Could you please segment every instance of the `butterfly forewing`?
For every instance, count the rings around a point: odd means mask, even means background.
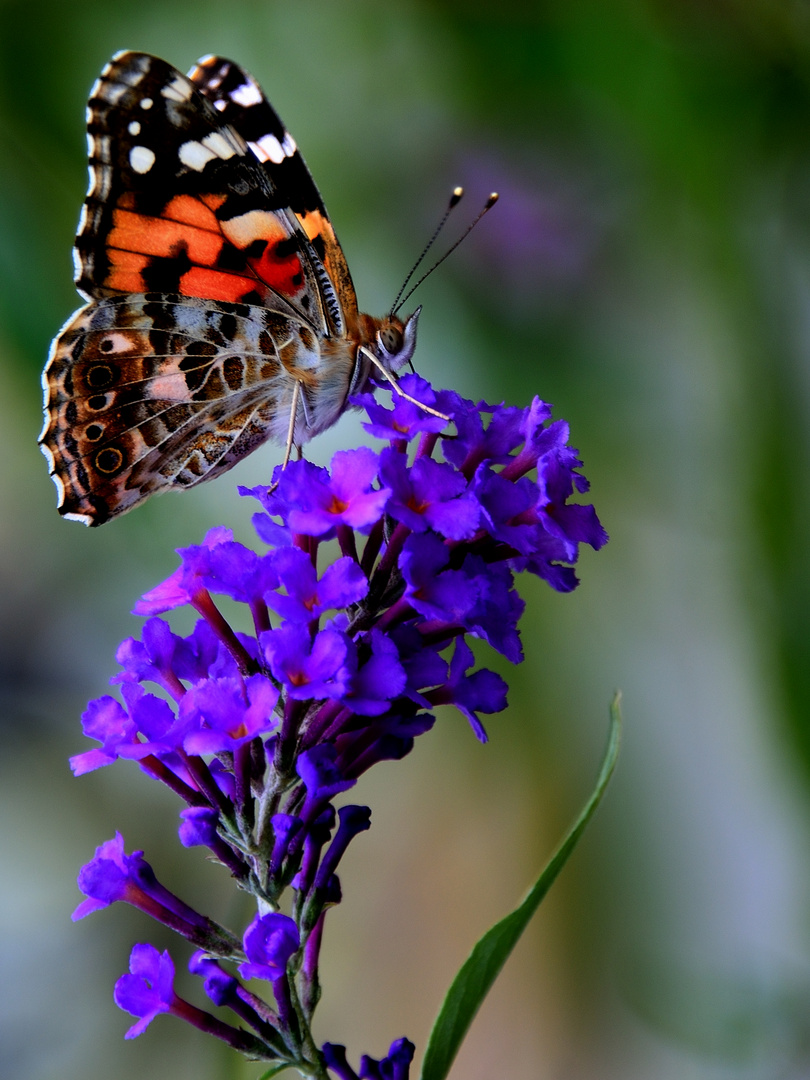
[[[275,202],[290,209],[305,232],[328,275],[326,294],[328,310],[341,334],[356,318],[357,306],[354,288],[346,259],[338,242],[321,195],[294,140],[252,76],[232,61],[216,56],[209,56],[200,60],[188,75],[202,95],[211,103],[222,121],[238,131],[262,166],[268,178]],[[329,282],[335,287],[330,297]]]
[[[91,182],[76,244],[79,288],[89,297],[152,291],[174,292],[206,299],[267,305],[301,315],[318,333],[327,330],[317,278],[304,237],[295,218],[272,197],[266,175],[240,134],[221,118],[190,81],[165,62],[145,54],[125,53],[114,59],[97,82],[87,108]]]

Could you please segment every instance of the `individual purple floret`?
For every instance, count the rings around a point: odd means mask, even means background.
[[[180,714],[187,728],[181,743],[189,754],[211,754],[234,750],[255,738],[267,734],[279,720],[273,713],[279,697],[279,690],[262,675],[257,674],[244,678],[234,676],[202,680],[188,690],[181,702]]]
[[[340,1044],[325,1043],[322,1048],[324,1059],[330,1070],[341,1080],[409,1080],[410,1066],[414,1056],[415,1046],[406,1038],[401,1038],[392,1042],[388,1055],[379,1061],[367,1055],[362,1055],[359,1071],[355,1072],[348,1063],[346,1055],[346,1048]]]
[[[392,407],[388,408],[378,403],[372,393],[356,395],[352,400],[354,404],[362,406],[366,411],[370,421],[362,424],[366,431],[378,438],[395,442],[410,441],[423,432],[439,433],[447,426],[442,417],[426,411],[403,396],[394,395]],[[435,392],[428,382],[416,374],[410,374],[401,378],[398,383],[406,394],[443,415],[450,415],[452,405],[457,399],[456,395],[448,391]]]
[[[427,694],[432,705],[453,704],[466,716],[480,742],[488,742],[486,732],[478,717],[479,712],[493,714],[501,711],[506,707],[507,684],[497,673],[484,669],[477,670],[470,675],[465,674],[475,663],[472,651],[460,637],[456,642],[447,682],[441,687]]]
[[[202,545],[179,550],[182,560],[181,566],[166,580],[145,594],[135,605],[133,613],[137,615],[155,615],[192,603],[196,593],[205,588],[204,583],[210,568],[210,550],[232,541],[232,531],[222,526],[209,529]]]
[[[290,918],[282,914],[269,914],[261,917],[257,916],[246,930],[244,936],[244,950],[248,960],[240,965],[239,972],[245,978],[254,978],[268,980],[273,982],[285,974],[288,961],[300,946],[299,932],[295,922]]]
[[[417,534],[431,529],[438,535],[454,540],[470,539],[476,533],[480,517],[480,505],[468,488],[466,478],[449,464],[437,462],[428,457],[417,458],[410,466],[406,456],[391,447],[381,454],[380,479],[391,487],[391,494],[386,507],[387,513]]]
[[[378,1061],[366,1055],[362,1055],[359,1074],[361,1080],[408,1080],[411,1063],[414,1055],[415,1047],[407,1038],[400,1038],[390,1045],[388,1056]]]
[[[259,1038],[225,1023],[212,1015],[194,1006],[177,995],[174,989],[174,964],[167,950],[161,954],[151,944],[136,944],[131,951],[130,972],[117,979],[114,990],[114,1000],[121,1009],[139,1017],[138,1021],[127,1030],[125,1038],[130,1039],[142,1034],[151,1022],[162,1013],[169,1013],[224,1041],[234,1049],[252,1058],[270,1056],[271,1048]]]
[[[340,1046],[328,1043],[318,1052],[309,1028],[320,994],[318,962],[328,911],[342,899],[339,865],[350,843],[371,825],[368,807],[337,804],[363,773],[380,761],[401,759],[436,722],[448,722],[438,706],[455,707],[482,743],[488,738],[480,716],[495,716],[507,707],[507,683],[475,659],[488,647],[515,663],[524,659],[518,625],[524,606],[515,586],[516,573],[533,573],[561,593],[573,590],[580,544],[598,549],[608,540],[592,506],[575,501],[588,487],[564,422],[551,420],[551,407],[536,398],[528,408],[474,403],[408,374],[400,385],[441,417],[395,394],[389,407],[361,394],[369,432],[389,445],[337,452],[328,470],[300,459],[276,470],[273,485],[241,491],[261,504],[253,523],[263,550],[241,544],[224,526],[209,530],[202,543],[180,549],[180,567],[139,601],[134,611],[146,617],[140,636],[128,638],[117,651],[119,698],[106,695],[90,703],[83,717],[84,733],[99,745],[70,759],[76,775],[128,758],[173,790],[184,803],[178,837],[185,847],[203,847],[256,901],[257,913],[242,934],[224,929],[161,886],[140,851],[127,856],[120,835],[102,845],[78,877],[85,898],[74,918],[124,900],[199,946],[191,965],[211,1002],[231,1010],[250,1031],[226,1024],[174,995],[171,960],[145,944],[134,951],[131,972],[116,987],[117,1002],[140,1018],[129,1034],[139,1034],[160,1011],[177,1015],[255,1058],[293,1066],[302,1074],[325,1080],[325,1066],[340,1080],[406,1080],[415,1048],[405,1038],[393,1043],[385,1059],[363,1058],[356,1074]],[[200,617],[189,634],[179,634],[162,615],[186,605]],[[243,985],[239,977],[271,983],[272,1003]],[[225,612],[243,611],[237,630]]]
[[[189,807],[181,811],[180,816],[182,822],[178,832],[181,843],[186,847],[201,846],[211,846],[218,840],[217,829],[219,817],[217,811],[211,807]]]
[[[346,690],[350,673],[349,662],[355,645],[342,630],[331,624],[313,634],[306,626],[293,621],[263,634],[261,640],[266,663],[273,677],[284,685],[288,699],[315,700],[326,698],[340,698]]]
[[[229,934],[206,917],[201,915],[159,883],[152,868],[139,850],[126,856],[123,836],[117,832],[115,838],[105,842],[96,849],[95,857],[80,870],[77,884],[87,898],[75,910],[72,917],[75,922],[117,901],[128,903],[168,926],[192,942],[219,953],[229,954],[237,944]]]
[[[133,947],[130,960],[130,973],[120,977],[115,986],[114,999],[120,1008],[140,1018],[125,1034],[125,1038],[130,1039],[139,1036],[158,1014],[171,1012],[177,998],[174,989],[174,965],[168,952],[159,953],[152,945],[140,944]]]
[[[241,489],[241,493],[256,495],[271,517],[281,517],[292,532],[327,539],[332,538],[340,525],[366,533],[380,517],[385,507],[389,492],[375,484],[379,467],[378,455],[367,447],[349,451],[339,451],[334,455],[331,471],[317,467],[306,461],[291,462],[278,479],[275,489]],[[260,536],[262,530],[256,522]]]
[[[279,585],[285,588],[286,596],[275,591],[267,595],[267,604],[283,618],[295,622],[308,623],[331,610],[341,609],[360,601],[368,592],[368,581],[355,560],[349,557],[342,558],[328,566],[319,581],[310,556],[298,547],[279,548],[275,553],[274,566],[278,576]]]

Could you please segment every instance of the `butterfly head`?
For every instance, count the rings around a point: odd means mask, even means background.
[[[404,323],[397,315],[390,314],[380,321],[377,328],[373,350],[381,365],[389,372],[395,372],[411,361],[416,345],[417,324],[421,309],[421,305]]]

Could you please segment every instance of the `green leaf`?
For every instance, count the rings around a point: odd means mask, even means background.
[[[571,854],[600,802],[616,764],[621,734],[620,694],[616,693],[610,708],[610,728],[607,748],[595,789],[575,822],[525,898],[516,909],[489,929],[477,943],[456,976],[445,998],[429,1038],[422,1067],[421,1080],[445,1080],[460,1046],[479,1008],[508,957],[540,904]]]
[[[277,1076],[284,1070],[296,1067],[291,1063],[287,1062],[283,1062],[272,1067],[268,1070],[261,1074],[258,1080],[272,1080],[270,1079]]]

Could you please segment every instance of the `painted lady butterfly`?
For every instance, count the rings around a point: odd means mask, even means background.
[[[43,377],[46,419],[40,442],[57,489],[60,514],[96,526],[133,508],[151,494],[173,487],[190,487],[221,474],[267,439],[287,444],[287,454],[333,424],[346,409],[349,395],[364,389],[375,368],[388,377],[410,360],[415,346],[418,310],[403,322],[393,312],[379,319],[359,312],[350,273],[320,195],[296,145],[255,81],[237,65],[218,57],[204,57],[186,78],[160,58],[123,51],[102,71],[88,104],[89,185],[74,250],[77,288],[89,302],[69,319],[53,344]]]

